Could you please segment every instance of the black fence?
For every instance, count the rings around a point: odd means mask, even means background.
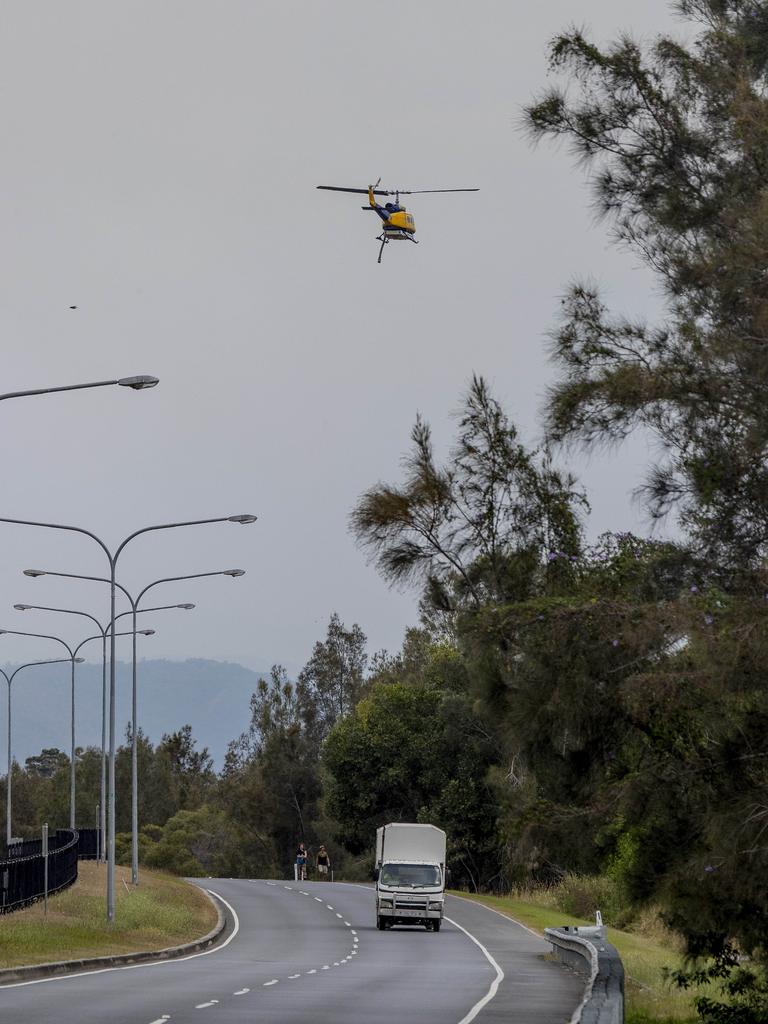
[[[82,860],[94,860],[98,859],[100,851],[100,842],[99,838],[101,829],[97,828],[82,828],[78,829],[79,837],[78,857]]]
[[[42,840],[31,840],[23,843],[12,844],[5,860],[0,861],[0,914],[10,913],[42,898],[45,890],[45,858],[42,853]],[[77,880],[79,835],[76,830],[62,829],[49,838],[48,851],[48,895],[62,890]],[[20,848],[29,849],[29,853],[22,853]]]

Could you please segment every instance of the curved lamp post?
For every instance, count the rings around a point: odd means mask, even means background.
[[[107,663],[107,639],[110,629],[108,624],[105,628],[96,617],[80,610],[16,603],[13,609],[21,611],[36,610],[76,615],[90,619],[100,631],[99,635],[102,640],[102,710],[101,743],[100,809],[100,827],[102,837],[106,834],[106,689]],[[190,609],[195,607],[191,604],[179,604],[141,610],[149,612],[174,608]],[[45,575],[41,571],[27,569],[27,574],[33,576]],[[138,632],[144,635],[153,635],[153,629]],[[100,860],[105,859],[103,848],[100,852]],[[131,613],[121,613],[116,620],[126,615]],[[84,643],[100,637],[90,637]],[[126,633],[116,635],[131,635]]]
[[[128,535],[113,552],[96,534],[84,528],[60,524],[0,517],[0,521],[5,523],[74,532],[90,538],[101,548],[108,561],[110,572],[110,624],[115,621],[116,581],[116,567],[121,554],[131,541],[146,533],[191,526],[228,522],[246,524],[255,522],[257,517],[250,514],[239,515],[155,525],[140,529]],[[110,640],[110,689],[108,799],[107,875],[107,920],[114,921],[115,896],[115,683],[115,636],[112,628]]]
[[[142,390],[154,387],[159,383],[159,378],[147,375],[138,375],[111,380],[80,384],[11,392],[0,394],[0,401],[15,398],[33,396],[67,391],[80,390],[106,386],[117,385],[130,388],[134,390]]]
[[[69,654],[69,659],[63,659],[71,661],[71,750],[70,775],[70,829],[76,829],[76,729],[75,706],[75,665],[77,661],[77,654],[84,643],[93,638],[89,638],[73,649],[61,638],[51,635],[5,629],[0,629],[0,635],[17,635],[52,640],[64,646]],[[140,631],[146,635],[154,635],[154,630]]]
[[[137,670],[136,647],[134,642],[132,661],[132,768],[131,776],[132,782],[131,830],[132,842],[132,884],[138,885],[138,771],[137,760],[138,756],[137,739]],[[134,599],[124,586],[115,581],[115,586],[125,595],[131,607],[131,611],[117,615],[116,619],[123,615],[132,614],[134,631],[136,627],[136,615],[144,611],[162,609],[139,609],[139,603],[149,590],[161,584],[217,576],[226,576],[237,578],[245,575],[245,570],[241,569],[220,570],[159,579],[145,586]],[[107,583],[111,582],[108,578],[32,569],[25,569],[24,574],[34,578],[45,575]],[[194,608],[190,603],[165,607]]]
[[[69,662],[70,658],[63,658],[31,662],[20,665],[9,676],[4,670],[0,669],[0,673],[5,679],[7,683],[7,767],[6,794],[6,848],[10,845],[12,834],[11,818],[12,814],[11,806],[12,796],[12,722],[11,685],[16,675],[24,669],[41,665],[56,664]],[[77,662],[81,662],[85,659],[79,658]]]
[[[70,828],[75,829],[75,652],[64,640],[56,636],[4,629],[0,629],[0,635],[10,634],[52,640],[63,646],[67,651],[71,665],[71,693],[70,697],[71,709],[71,753],[70,776]]]

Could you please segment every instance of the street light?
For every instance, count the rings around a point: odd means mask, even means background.
[[[70,828],[74,829],[76,825],[76,749],[75,686],[75,664],[78,663],[77,654],[82,644],[73,649],[62,639],[52,635],[5,629],[0,629],[0,635],[17,635],[52,640],[64,646],[69,654],[71,664],[71,756],[70,771]],[[154,630],[142,631],[145,635],[154,635]]]
[[[76,390],[80,390],[113,385],[117,385],[137,390],[142,390],[154,387],[159,383],[159,379],[149,375],[138,375],[118,379],[71,385],[12,392],[0,394],[0,401],[8,399]]]
[[[247,523],[255,522],[257,517],[250,515],[238,515],[156,525],[140,529],[127,536],[113,552],[96,534],[84,528],[60,524],[0,517],[0,522],[72,532],[89,537],[102,549],[107,558],[110,570],[110,624],[115,621],[116,583],[116,570],[119,557],[128,544],[142,534],[169,529],[226,522]],[[107,921],[114,921],[115,894],[115,685],[116,653],[113,627],[110,645],[110,713],[109,734],[110,744],[108,790],[107,894]]]
[[[21,670],[31,667],[42,665],[65,663],[71,659],[64,658],[31,662],[18,666],[9,676],[4,670],[0,669],[0,673],[5,679],[7,683],[8,698],[7,703],[7,769],[6,792],[6,848],[10,845],[12,834],[11,818],[12,784],[12,720],[11,687],[14,678]],[[76,660],[81,664],[84,659],[80,658]]]
[[[136,648],[134,642],[132,662],[132,769],[131,773],[132,785],[131,815],[132,823],[131,833],[132,841],[132,885],[138,885],[138,746],[137,733],[138,729],[137,716],[137,667]],[[237,578],[245,575],[245,570],[238,568],[159,579],[148,585],[134,599],[127,589],[118,583],[114,584],[127,598],[131,606],[131,612],[123,613],[115,617],[115,621],[123,615],[133,614],[133,626],[136,627],[136,615],[143,611],[162,610],[162,608],[150,609],[139,609],[138,605],[149,590],[160,584],[216,576],[226,576]],[[41,570],[23,569],[24,574],[33,577],[48,575],[58,577],[109,583],[108,578]],[[256,521],[254,516],[239,516],[227,521]],[[195,608],[194,604],[188,603],[162,607],[173,607],[187,609]]]
[[[75,654],[72,648],[62,639],[56,636],[4,629],[0,629],[0,635],[19,635],[51,640],[60,644],[67,650],[71,664],[71,753],[70,776],[70,828],[75,829]]]
[[[106,679],[107,667],[106,644],[109,627],[104,627],[96,617],[80,610],[31,605],[22,603],[16,603],[13,608],[18,611],[37,610],[77,615],[86,618],[95,624],[99,630],[102,641],[102,709],[101,744],[100,801],[99,807],[100,815],[99,825],[102,838],[106,833]],[[104,859],[104,845],[102,840],[100,855],[100,859]],[[141,631],[145,635],[152,635],[154,630]],[[99,637],[90,637],[84,643]],[[35,573],[36,576],[44,573]]]

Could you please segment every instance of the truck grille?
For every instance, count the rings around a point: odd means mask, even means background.
[[[428,902],[426,898],[416,899],[412,899],[394,898],[394,910],[415,910],[427,912],[428,907]]]

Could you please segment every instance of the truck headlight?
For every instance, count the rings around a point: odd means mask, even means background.
[[[393,908],[393,899],[389,898],[380,898],[379,902],[379,906],[383,908]]]

